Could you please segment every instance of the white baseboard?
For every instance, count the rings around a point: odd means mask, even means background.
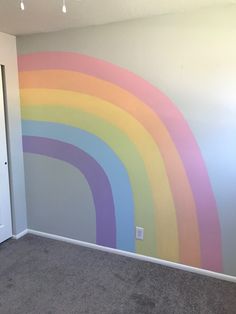
[[[166,266],[173,268],[190,272],[218,279],[232,282],[236,283],[236,277],[202,269],[189,266],[160,259],[146,256],[138,254],[111,248],[101,246],[94,244],[73,239],[65,237],[38,231],[30,229],[28,229],[28,233],[43,237],[44,237],[65,242],[86,247],[115,254],[116,254],[132,258],[148,262],[150,262]]]
[[[19,239],[28,233],[28,229],[26,229],[21,232],[15,235],[12,235],[12,238],[18,240]]]

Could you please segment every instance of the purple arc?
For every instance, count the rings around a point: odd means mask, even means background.
[[[23,148],[24,152],[42,155],[57,159],[68,163],[80,170],[85,177],[90,187],[93,197],[96,210],[96,243],[99,245],[115,248],[116,246],[116,232],[115,211],[111,187],[107,177],[105,173],[98,163],[90,156],[80,149],[72,145],[60,141],[47,138],[30,136],[23,136]]]

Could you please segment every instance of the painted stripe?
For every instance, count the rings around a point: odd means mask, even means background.
[[[112,125],[97,117],[79,110],[58,106],[56,110],[54,106],[22,106],[22,118],[26,120],[45,121],[59,123],[82,129],[90,133],[95,135],[101,139],[112,149],[122,162],[127,170],[130,179],[135,205],[135,224],[145,228],[145,237],[143,241],[136,241],[136,250],[144,255],[155,256],[157,255],[157,247],[155,231],[155,223],[154,206],[147,176],[145,170],[143,162],[133,143],[128,139],[126,135]]]
[[[171,258],[176,261],[179,260],[179,245],[176,212],[168,179],[162,157],[152,138],[138,121],[124,111],[120,109],[112,104],[88,95],[68,91],[58,90],[48,90],[40,89],[36,90],[32,89],[27,90],[21,89],[21,95],[22,103],[26,106],[32,106],[43,105],[47,107],[48,103],[75,109],[80,108],[80,110],[97,116],[112,124],[128,136],[131,141],[136,147],[144,163],[151,189],[155,207],[155,211],[157,230],[158,248],[159,252],[163,258]]]
[[[47,52],[45,53],[37,53],[21,56],[19,59],[19,69],[23,71],[42,69],[62,69],[82,72],[111,82],[130,92],[143,101],[156,113],[166,126],[176,146],[183,161],[192,189],[194,197],[198,210],[198,218],[200,229],[200,237],[202,253],[202,268],[218,271],[222,271],[221,242],[219,220],[215,201],[205,165],[203,160],[197,143],[187,123],[181,114],[168,98],[148,82],[128,71],[103,61],[76,53],[60,52]]]
[[[197,217],[197,210],[188,179],[181,159],[171,138],[165,126],[159,118],[152,110],[136,97],[112,83],[84,74],[70,71],[54,70],[41,70],[39,71],[20,72],[19,76],[21,89],[33,89],[37,88],[41,89],[45,88],[50,89],[59,89],[79,92],[100,98],[116,105],[130,114],[141,123],[153,138],[156,144],[159,148],[165,165],[170,184],[176,210],[179,234],[180,258],[182,263],[197,267],[201,267],[200,244],[200,240]]]
[[[96,224],[97,228],[96,233],[96,240],[97,244],[115,248],[116,244],[116,238],[115,234],[116,230],[114,207],[110,185],[108,180],[104,172],[97,162],[84,152],[75,146],[58,141],[40,137],[27,136],[23,136],[23,148],[24,152],[39,154],[58,159],[69,163],[79,169],[83,174],[87,180],[92,192],[96,210]]]
[[[79,148],[96,160],[103,169],[110,183],[112,191],[115,208],[116,226],[116,242],[117,240],[116,248],[132,252],[135,252],[135,241],[134,232],[135,228],[134,223],[134,203],[129,178],[126,170],[121,162],[110,148],[102,141],[97,137],[85,131],[60,124],[43,122],[29,121],[23,120],[22,123],[23,136],[33,136],[53,139],[65,142],[73,145]]]

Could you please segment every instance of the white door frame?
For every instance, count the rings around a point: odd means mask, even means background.
[[[8,162],[7,141],[6,122],[5,115],[4,92],[4,76],[3,78],[4,70],[4,66],[0,64],[0,243],[4,241],[12,236],[12,224],[11,209],[10,190],[9,171]]]

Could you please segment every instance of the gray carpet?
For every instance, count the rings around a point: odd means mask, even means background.
[[[236,313],[236,284],[226,282],[161,266],[124,257],[89,249],[39,237],[28,235],[18,241],[10,240],[0,245],[0,313],[19,314],[63,313],[120,314],[179,313],[208,313],[217,313],[221,314],[228,313]]]

